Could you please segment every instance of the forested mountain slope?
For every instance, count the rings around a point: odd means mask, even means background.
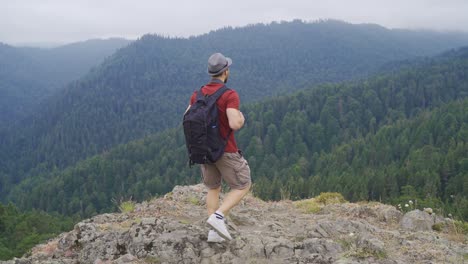
[[[297,93],[248,105],[241,110],[247,115],[246,125],[238,134],[239,144],[244,150],[251,167],[255,184],[254,191],[262,199],[302,198],[316,195],[324,191],[340,191],[351,201],[368,199],[394,202],[408,198],[420,200],[421,205],[428,204],[449,210],[461,218],[467,219],[466,203],[467,166],[468,80],[468,47],[438,57],[422,66],[404,69],[397,73],[381,75],[360,82],[320,85]],[[180,128],[159,133],[131,143],[118,146],[107,152],[80,162],[62,171],[40,174],[23,182],[9,197],[22,208],[36,208],[68,214],[80,213],[83,217],[113,209],[110,198],[140,200],[168,192],[174,185],[195,183],[200,180],[199,168],[189,169],[183,136]]]
[[[34,246],[45,241],[50,238],[63,232],[72,229],[74,224],[77,220],[72,218],[55,214],[48,214],[41,211],[35,210],[27,212],[23,212],[11,204],[5,206],[0,203],[0,263],[4,260],[12,259],[14,257],[20,257],[27,252]]]
[[[221,51],[235,60],[229,85],[240,92],[242,101],[246,102],[304,88],[318,83],[339,81],[366,76],[381,65],[390,61],[437,53],[445,49],[468,43],[467,36],[454,34],[390,30],[374,25],[353,25],[338,21],[323,21],[312,23],[293,22],[256,25],[240,28],[226,28],[203,35],[186,39],[177,39],[148,35],[120,50],[84,78],[68,86],[63,91],[41,105],[41,110],[8,131],[1,138],[1,172],[12,183],[20,182],[32,168],[36,168],[31,175],[46,171],[53,167],[64,168],[86,157],[99,153],[116,145],[177,125],[186,106],[191,92],[207,81],[206,60],[211,53]]]
[[[130,40],[120,39],[109,39],[105,40],[90,40],[83,42],[75,43],[54,48],[35,48],[15,47],[0,43],[0,127],[10,125],[14,122],[30,114],[38,103],[52,94],[57,90],[64,87],[67,83],[73,80],[79,79],[89,71],[91,67],[99,65],[105,58],[113,53],[118,49],[130,43]]]

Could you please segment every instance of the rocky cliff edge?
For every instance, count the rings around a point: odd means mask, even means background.
[[[207,243],[207,233],[205,203],[206,190],[202,184],[192,186],[176,186],[173,191],[163,197],[139,204],[131,212],[99,215],[76,224],[73,230],[34,248],[23,258],[0,262],[4,264],[22,264],[45,263],[53,264],[90,263],[207,263],[403,263],[464,263],[468,257],[467,236],[451,231],[452,220],[439,217],[434,214],[417,210],[403,214],[393,206],[376,203],[336,203],[307,205],[314,200],[269,202],[265,202],[249,195],[228,215],[228,225],[234,239],[228,242],[218,243]]]

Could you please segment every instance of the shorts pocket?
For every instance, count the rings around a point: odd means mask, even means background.
[[[234,169],[238,186],[242,186],[242,187],[246,185],[251,181],[250,172],[250,168],[247,161],[243,158],[239,159],[240,165]]]

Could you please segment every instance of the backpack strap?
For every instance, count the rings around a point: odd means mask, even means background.
[[[196,91],[196,101],[203,100],[204,96],[205,97],[202,92],[202,88],[205,86],[201,86],[200,90],[198,91]]]
[[[209,96],[213,96],[215,101],[217,101],[222,94],[230,89],[223,85],[223,87],[222,87],[213,94]],[[229,131],[225,139],[225,145],[226,145],[233,130],[230,128],[229,127]]]
[[[209,98],[213,98],[214,102],[216,102],[226,91],[231,90],[225,85],[224,85],[220,88],[214,93],[208,96],[204,95],[203,96],[202,89],[204,87],[203,85],[197,93],[196,101],[203,100],[204,100],[209,97]],[[229,131],[225,139],[223,139],[227,142],[233,130],[231,129],[229,129]]]
[[[197,91],[196,100],[196,101],[203,100],[208,97],[213,98],[216,102],[223,93],[231,89],[228,89],[224,84],[222,87],[218,89],[215,93],[212,94],[207,96],[202,93],[202,90],[204,86],[201,87],[199,91]]]
[[[212,97],[217,101],[221,96],[225,92],[229,90],[229,88],[227,88],[224,84],[222,87],[217,90],[214,94],[210,95],[210,97]]]

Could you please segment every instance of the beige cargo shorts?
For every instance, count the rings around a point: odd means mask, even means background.
[[[231,153],[225,152],[221,158],[217,162],[213,164],[202,164],[201,169],[204,183],[208,188],[213,189],[219,188],[221,185],[221,178],[229,185],[231,189],[237,189],[239,190],[244,189],[250,185],[251,181],[250,168],[246,159],[239,153]]]

